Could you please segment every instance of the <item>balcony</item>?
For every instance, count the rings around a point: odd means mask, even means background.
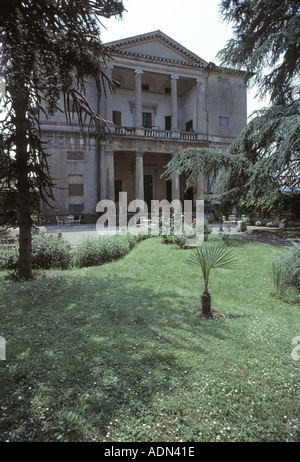
[[[205,135],[200,133],[184,131],[180,131],[162,130],[157,127],[147,128],[143,127],[139,128],[135,127],[116,126],[109,129],[108,133],[114,135],[128,137],[137,136],[141,136],[147,138],[173,139],[177,139],[189,141],[194,141],[203,140]]]

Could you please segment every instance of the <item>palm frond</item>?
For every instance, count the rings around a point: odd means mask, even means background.
[[[215,243],[211,245],[205,244],[196,248],[192,255],[190,257],[188,263],[196,266],[201,268],[203,276],[205,283],[205,288],[207,289],[208,282],[209,276],[211,269],[230,269],[235,266],[236,260],[232,250],[225,247],[221,244]]]

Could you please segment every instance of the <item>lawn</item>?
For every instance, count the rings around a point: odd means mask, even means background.
[[[231,246],[238,260],[234,270],[212,270],[210,281],[212,309],[224,315],[218,319],[204,319],[196,315],[203,287],[199,269],[186,263],[191,249],[184,250],[174,245],[164,245],[159,237],[142,241],[122,259],[102,266],[73,270],[41,272],[38,279],[28,282],[7,282],[0,272],[0,303],[1,317],[0,334],[6,340],[6,361],[0,361],[0,441],[92,441],[121,442],[282,441],[299,441],[299,361],[292,357],[292,339],[300,334],[299,304],[288,302],[274,294],[272,275],[272,262],[284,249],[266,244],[232,239]]]

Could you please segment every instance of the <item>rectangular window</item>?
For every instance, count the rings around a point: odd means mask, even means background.
[[[84,189],[83,174],[69,174],[68,177],[68,183],[69,205],[69,213],[76,215],[80,214],[84,207]]]
[[[171,130],[171,116],[165,116],[165,130]]]
[[[83,184],[69,184],[69,196],[83,196]]]
[[[152,128],[152,113],[144,112],[142,113],[143,119],[143,127],[148,128]]]
[[[83,175],[69,175],[68,177],[68,181],[69,197],[72,196],[82,196],[82,198],[84,194],[83,189]]]
[[[120,126],[122,125],[121,121],[121,117],[122,115],[120,111],[113,111],[113,122],[116,126]]]
[[[142,91],[149,91],[149,84],[142,84],[142,85],[141,88],[142,86]]]
[[[191,120],[187,122],[186,125],[186,132],[192,132],[193,130],[193,121]]]
[[[229,127],[229,117],[221,117],[220,115],[219,120],[219,126],[222,127]]]

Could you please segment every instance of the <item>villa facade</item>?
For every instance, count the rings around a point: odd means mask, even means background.
[[[247,118],[247,108],[246,91],[242,84],[242,72],[219,67],[202,59],[163,33],[159,30],[105,44],[113,49],[112,58],[103,65],[106,75],[119,83],[116,89],[112,94],[104,83],[100,97],[92,83],[86,85],[86,97],[94,111],[106,121],[98,130],[82,136],[75,113],[72,125],[66,123],[64,114],[57,113],[55,117],[42,123],[43,138],[47,141],[51,173],[58,187],[55,191],[59,204],[59,215],[71,214],[92,217],[96,215],[96,205],[100,199],[109,199],[118,202],[120,192],[127,192],[128,200],[142,199],[149,205],[151,200],[198,199],[210,188],[209,179],[198,181],[191,190],[186,190],[185,178],[177,175],[170,180],[161,178],[166,165],[175,154],[186,148],[208,147],[218,150],[227,150],[246,124]],[[46,215],[58,215],[44,206],[42,212]]]

